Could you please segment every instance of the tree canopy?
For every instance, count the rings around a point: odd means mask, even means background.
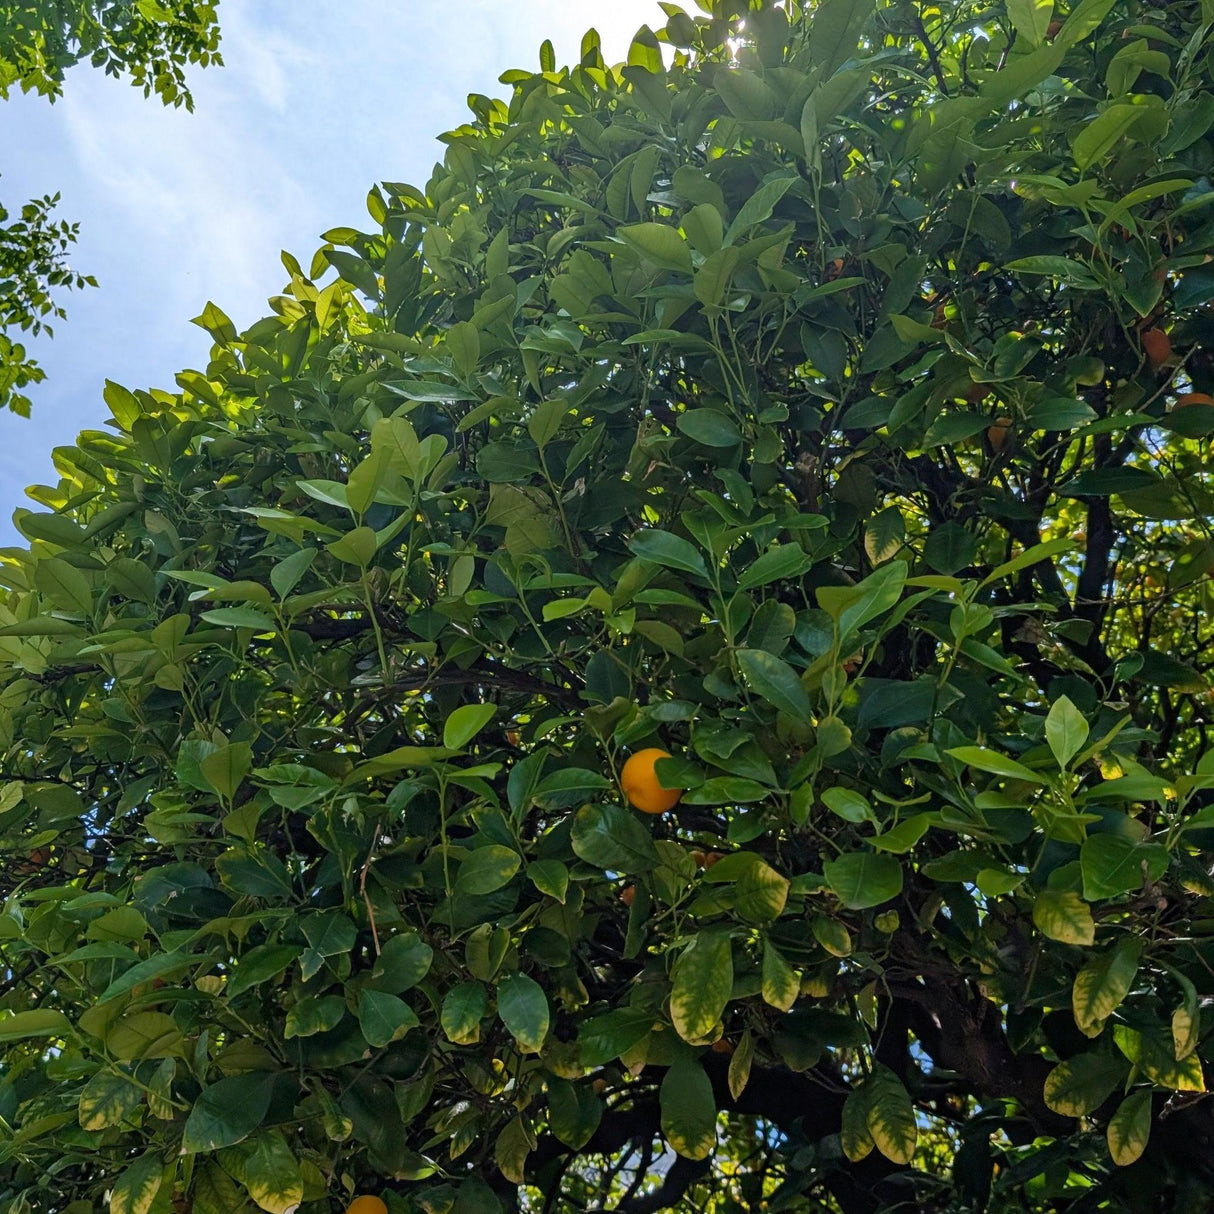
[[[1214,1201],[1214,1130],[1203,1067],[1213,1059],[1211,640],[1212,268],[1210,3],[1082,0],[1066,12],[1045,0],[704,2],[633,41],[626,65],[608,66],[592,32],[575,67],[507,71],[507,100],[478,95],[424,188],[388,182],[370,192],[371,231],[340,227],[244,333],[209,304],[212,360],[165,392],[106,387],[109,424],[54,452],[60,479],[14,517],[29,546],[0,551],[0,829],[5,897],[0,923],[0,1205],[9,1214],[336,1214],[357,1194],[380,1195],[392,1214],[622,1211],[1201,1211]],[[665,813],[633,809],[618,782],[626,758],[657,747],[656,777],[682,797]]]
[[[126,77],[148,97],[155,93],[165,105],[194,107],[184,74],[187,66],[221,64],[216,4],[205,0],[0,0],[0,101],[8,98],[13,87],[54,100],[62,95],[65,70],[85,60],[114,77]],[[0,205],[0,406],[28,417],[32,402],[24,389],[45,379],[45,371],[14,336],[19,333],[53,335],[53,322],[67,315],[57,297],[59,290],[97,284],[93,277],[72,270],[67,261],[70,247],[77,240],[79,224],[53,218],[59,194],[31,200],[10,223],[10,212]]]

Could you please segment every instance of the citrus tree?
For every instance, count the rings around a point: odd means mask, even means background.
[[[61,479],[15,516],[29,546],[4,550],[0,612],[3,886],[0,932],[0,1211],[66,1214],[446,1214],[785,1210],[1200,1211],[1214,1202],[1214,1123],[1205,1093],[1214,975],[1209,658],[1213,247],[1209,2],[970,0],[707,2],[635,37],[625,65],[608,66],[592,33],[573,68],[507,72],[508,100],[477,96],[425,188],[389,183],[370,192],[371,231],[341,228],[244,333],[209,305],[212,361],[167,392],[108,387],[109,425],[54,453]]]

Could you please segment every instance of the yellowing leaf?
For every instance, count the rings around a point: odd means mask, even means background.
[[[878,1065],[865,1085],[866,1095],[866,1126],[873,1142],[885,1157],[895,1163],[908,1164],[913,1158],[917,1141],[917,1125],[913,1106],[906,1088],[892,1071]]]
[[[1089,1037],[1120,1004],[1130,989],[1137,971],[1141,945],[1137,939],[1125,937],[1112,948],[1088,961],[1076,977],[1072,992],[1072,1003],[1076,1026]]]
[[[671,1015],[675,1029],[684,1040],[695,1043],[704,1041],[718,1023],[731,993],[733,982],[733,970],[730,938],[725,932],[705,931],[698,934],[678,957],[672,970]]]
[[[1107,1126],[1107,1140],[1111,1157],[1117,1166],[1128,1166],[1139,1159],[1148,1143],[1151,1127],[1151,1089],[1141,1089],[1132,1093],[1124,1099]]]
[[[716,1110],[711,1083],[698,1061],[682,1056],[668,1069],[660,1087],[661,1128],[666,1140],[678,1154],[692,1160],[704,1159],[712,1152],[716,1139]]]
[[[845,1156],[853,1163],[861,1161],[871,1153],[875,1144],[867,1125],[867,1096],[861,1088],[852,1091],[845,1100],[842,1112],[841,1143]]]
[[[1033,923],[1049,938],[1063,943],[1081,945],[1092,945],[1095,937],[1095,926],[1089,907],[1075,891],[1047,890],[1038,894],[1033,909]]]
[[[163,1164],[156,1152],[148,1152],[126,1168],[114,1183],[111,1193],[109,1209],[111,1214],[148,1214],[160,1190],[163,1177]]]

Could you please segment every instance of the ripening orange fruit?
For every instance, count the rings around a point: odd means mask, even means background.
[[[977,404],[990,395],[991,390],[988,384],[974,383],[967,393],[965,398],[969,404]]]
[[[1170,357],[1172,353],[1172,347],[1170,339],[1166,333],[1159,329],[1155,328],[1144,331],[1140,336],[1142,347],[1152,368],[1158,370]]]
[[[1172,408],[1177,409],[1191,405],[1214,405],[1214,396],[1205,393],[1197,392],[1179,395],[1176,399],[1175,405]]]
[[[987,439],[993,451],[997,453],[1001,452],[1005,445],[1011,427],[1013,423],[1013,419],[1009,417],[998,417],[993,425],[987,429],[986,434]]]
[[[646,748],[632,755],[625,763],[621,773],[621,787],[630,804],[642,812],[650,814],[661,814],[673,808],[681,798],[681,790],[663,788],[656,774],[655,767],[657,760],[671,757],[668,751],[657,748]]]
[[[387,1206],[382,1199],[377,1196],[367,1195],[356,1196],[347,1209],[345,1214],[388,1214]]]
[[[712,1043],[710,1048],[712,1052],[722,1054],[729,1055],[734,1052],[734,1046],[724,1036]]]
[[[627,907],[631,907],[635,899],[636,891],[635,886],[630,885],[622,889],[619,896],[622,903]]]
[[[721,860],[725,858],[723,853],[715,852],[709,852],[705,854],[704,865],[704,869],[710,869]]]

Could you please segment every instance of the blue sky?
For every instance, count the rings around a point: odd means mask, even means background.
[[[212,299],[242,328],[265,313],[265,298],[280,291],[286,279],[278,251],[288,249],[306,266],[325,229],[369,224],[364,203],[371,184],[382,179],[424,184],[442,149],[434,137],[465,120],[467,93],[509,94],[496,80],[507,68],[538,66],[538,47],[551,37],[560,63],[575,60],[584,30],[597,28],[609,59],[621,60],[637,27],[666,20],[655,0],[368,0],[223,0],[220,10],[225,66],[192,75],[195,113],[169,109],[83,65],[69,72],[62,101],[17,96],[0,105],[0,197],[11,210],[32,196],[62,192],[61,215],[82,223],[73,267],[98,277],[100,288],[64,296],[70,314],[51,341],[31,343],[49,378],[34,388],[31,420],[0,412],[0,544],[15,542],[10,516],[30,483],[56,483],[50,452],[109,416],[100,394],[107,377],[132,388],[172,387],[177,370],[206,365],[209,337],[189,321]]]

